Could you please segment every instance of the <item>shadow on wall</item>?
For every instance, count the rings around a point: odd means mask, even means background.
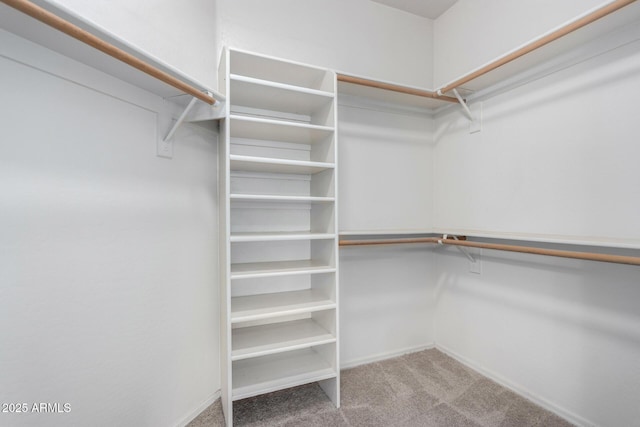
[[[638,80],[640,73],[640,62],[637,58],[640,54],[640,41],[633,41],[599,55],[586,59],[581,62],[548,72],[541,75],[490,93],[487,101],[492,100],[495,104],[491,111],[490,117],[485,114],[483,120],[493,120],[530,113],[531,110],[546,106],[551,102],[590,92],[597,96],[612,96],[606,94],[626,93],[611,86],[629,87]],[[439,125],[447,128],[437,128],[435,134],[436,143],[451,130],[462,130],[468,128],[468,121],[461,111],[459,116],[465,119],[453,123],[449,120]],[[484,100],[484,96],[469,101],[470,105]],[[449,106],[445,114],[453,109],[460,108],[459,106]],[[607,88],[604,95],[598,95],[603,88]]]
[[[481,300],[496,306],[527,313],[534,317],[579,329],[587,329],[607,337],[614,336],[618,339],[640,346],[640,298],[640,287],[638,283],[638,266],[632,266],[588,261],[563,259],[536,255],[514,254],[488,250],[482,250],[483,271],[481,275],[472,274],[465,270],[441,272],[438,277],[435,290],[436,307],[446,292],[462,293],[475,300]],[[451,247],[436,256],[448,258],[447,262],[456,262],[467,268],[467,260],[463,255],[452,252]]]

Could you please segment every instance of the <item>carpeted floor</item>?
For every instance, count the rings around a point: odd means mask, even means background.
[[[477,427],[481,426],[522,427],[567,427],[571,424],[468,368],[439,351],[434,349],[415,353],[342,371],[341,376],[341,409],[336,409],[317,384],[311,384],[234,402],[234,426],[330,427],[337,426],[369,427],[380,426],[404,426],[409,427],[452,426]],[[191,422],[188,427],[223,426],[224,422],[219,399]]]

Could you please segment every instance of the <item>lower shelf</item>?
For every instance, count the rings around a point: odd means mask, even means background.
[[[304,349],[233,362],[232,374],[233,382],[232,400],[237,400],[300,385],[336,377],[336,371],[317,353],[312,349]]]
[[[242,328],[235,328],[232,333],[232,361],[240,360],[272,354],[312,347],[313,346],[327,344],[336,342],[336,338],[329,332],[312,319],[304,319],[293,321]]]

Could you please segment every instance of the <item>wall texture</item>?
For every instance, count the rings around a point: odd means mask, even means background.
[[[375,107],[362,100],[339,98],[339,154],[338,158],[339,186],[339,225],[341,232],[353,233],[424,232],[431,228],[431,196],[433,169],[432,118],[425,115]],[[404,246],[360,247],[344,247],[340,249],[340,283],[341,363],[343,368],[432,346],[434,339],[432,328],[434,311],[433,294],[435,273],[431,246],[408,245]]]
[[[186,2],[179,2],[172,0],[138,0],[134,1],[122,0],[46,0],[60,5],[79,15],[154,56],[212,89],[217,87],[217,70],[218,58],[215,47],[217,42],[216,7],[216,0],[190,0]]]
[[[617,99],[616,93],[640,94],[640,40],[640,31],[633,30],[617,40],[616,48],[574,66],[563,69],[530,83],[492,97],[482,102],[482,132],[469,134],[469,120],[453,108],[439,115],[437,129],[435,211],[435,225],[437,230],[471,234],[486,234],[583,243],[640,247],[640,224],[637,220],[640,209],[640,173],[634,160],[640,156],[640,147],[636,142],[636,121],[630,96],[627,101]]]
[[[468,260],[452,247],[436,252],[438,276],[436,297],[435,336],[438,347],[488,375],[579,425],[616,426],[639,426],[640,412],[637,403],[640,398],[640,309],[637,303],[640,297],[638,267],[483,250],[481,258],[482,271],[480,275],[468,272]]]
[[[340,177],[339,184],[340,204],[339,208],[340,232],[353,234],[429,232],[433,226],[433,160],[434,156],[433,137],[434,119],[426,114],[375,107],[359,99],[340,95],[338,112],[339,152]]]
[[[343,247],[340,251],[340,280],[341,364],[343,368],[379,360],[434,346],[433,322],[434,316],[434,289],[436,272],[432,245],[395,245],[391,246]]]
[[[201,127],[185,125],[176,136],[173,160],[156,157],[156,119],[163,103],[162,99],[1,31],[0,86],[4,136],[0,169],[0,403],[69,403],[71,413],[0,414],[0,424],[16,426],[147,425],[174,426],[212,400],[219,388],[217,254],[216,134]]]
[[[557,27],[585,12],[608,2],[601,0],[520,0],[516,2],[507,0],[485,0],[481,1],[459,0],[435,21],[433,33],[434,41],[434,87],[441,87],[457,78],[514,49],[536,37]]]
[[[432,87],[432,21],[367,0],[280,0],[267,2],[259,0],[218,0],[218,16],[221,34],[218,39],[220,44],[338,70],[348,73],[415,86]]]

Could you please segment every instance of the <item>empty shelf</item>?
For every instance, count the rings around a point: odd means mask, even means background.
[[[332,309],[336,307],[336,302],[321,293],[314,290],[304,290],[300,291],[284,292],[237,297],[231,298],[231,322],[236,323],[270,318]]]
[[[235,171],[264,172],[273,173],[308,174],[317,173],[329,169],[336,168],[334,163],[313,162],[307,161],[282,159],[237,155],[230,155],[230,170]]]
[[[329,332],[312,319],[303,319],[294,321],[242,328],[234,328],[232,334],[232,357],[233,361],[306,348],[336,342],[336,338]]]
[[[319,111],[333,101],[334,97],[332,93],[263,80],[231,74],[230,76],[231,94],[230,102],[234,105],[247,106],[253,108],[310,116]]]
[[[277,141],[306,144],[311,144],[322,141],[333,134],[334,129],[331,127],[283,121],[268,119],[230,115],[230,127],[231,137],[273,141]]]
[[[336,371],[321,356],[311,349],[303,349],[233,362],[233,386],[232,399],[237,400],[286,388],[336,377]]]
[[[235,49],[230,49],[230,68],[237,74],[260,79],[316,89],[322,89],[323,86],[329,87],[333,87],[333,73],[328,70],[305,64],[300,64],[260,55]]]
[[[290,202],[313,203],[330,203],[335,201],[335,198],[331,197],[296,196],[267,195],[245,194],[231,194],[230,197],[231,201],[254,201],[277,202]]]
[[[304,232],[277,232],[255,233],[250,232],[234,233],[230,235],[230,242],[248,242],[271,241],[303,240],[324,240],[336,238],[336,235],[332,233],[314,233],[306,231]]]
[[[323,262],[314,260],[298,260],[294,261],[265,262],[255,263],[231,264],[231,279],[255,278],[260,277],[280,276],[300,274],[311,274],[335,272],[335,268]]]

